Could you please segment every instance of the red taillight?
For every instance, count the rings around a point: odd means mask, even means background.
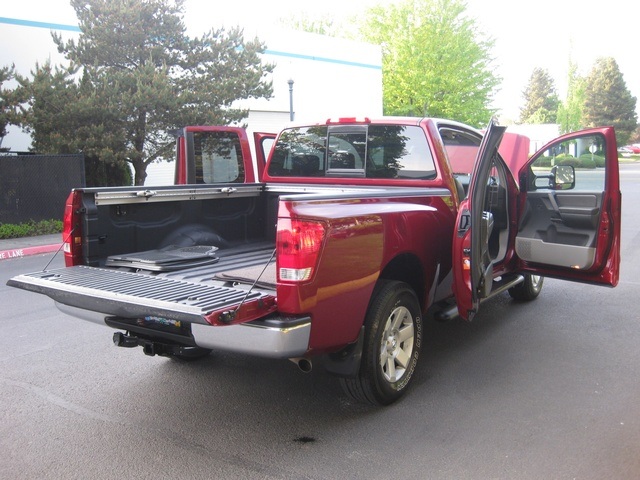
[[[80,191],[73,190],[69,195],[66,201],[63,222],[63,233],[65,266],[71,266],[81,264],[82,254],[82,233],[80,224],[79,213],[81,206],[81,202],[82,196]]]
[[[315,269],[325,233],[325,226],[319,222],[282,218],[278,220],[277,239],[277,276],[279,282],[303,282],[311,279]]]

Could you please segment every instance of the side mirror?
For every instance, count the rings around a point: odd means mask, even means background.
[[[557,165],[552,168],[551,173],[550,183],[549,187],[555,190],[569,190],[575,188],[575,167],[568,165]]]

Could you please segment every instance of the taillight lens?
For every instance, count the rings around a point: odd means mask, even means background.
[[[81,209],[81,193],[74,190],[69,195],[65,204],[65,210],[63,220],[63,239],[64,243],[63,247],[64,251],[65,265],[70,266],[81,264],[82,254],[82,233],[77,212]]]
[[[277,255],[276,259],[278,276],[278,281],[285,282],[303,282],[311,279],[315,270],[325,233],[325,226],[319,222],[282,218],[278,220],[277,239]]]

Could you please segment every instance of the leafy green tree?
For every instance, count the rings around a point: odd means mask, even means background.
[[[585,80],[577,72],[577,66],[571,61],[569,65],[568,86],[567,97],[558,107],[557,121],[560,125],[560,130],[563,134],[579,130],[583,128],[583,112],[585,100]]]
[[[537,124],[556,123],[559,100],[555,88],[553,79],[546,70],[539,68],[534,68],[527,87],[523,93],[525,100],[525,104],[521,110],[520,115],[520,119],[521,123],[533,123]]]
[[[621,146],[627,144],[637,127],[636,98],[632,96],[626,85],[622,74],[615,59],[608,57],[597,59],[594,66],[586,79],[585,90],[584,120],[586,126],[592,126],[613,125],[616,130],[617,143]]]
[[[77,40],[64,41],[60,35],[53,35],[57,48],[71,63],[66,79],[71,82],[62,90],[65,106],[53,99],[43,102],[37,97],[32,102],[43,110],[38,115],[39,122],[30,124],[39,147],[48,140],[53,144],[69,132],[58,120],[59,108],[76,128],[72,142],[75,148],[110,163],[129,162],[135,171],[135,185],[144,185],[147,166],[156,160],[170,158],[174,150],[170,131],[188,124],[221,124],[240,123],[247,115],[247,110],[234,107],[234,102],[242,99],[268,97],[272,94],[271,84],[266,78],[273,66],[261,64],[259,54],[264,51],[264,45],[257,39],[245,41],[240,28],[212,30],[199,37],[188,37],[183,21],[184,0],[70,0],[77,15],[81,32]],[[39,90],[33,94],[48,98],[50,94]],[[80,124],[72,118],[84,120]]]
[[[483,125],[494,112],[489,105],[500,80],[492,67],[491,49],[494,42],[480,34],[475,20],[466,16],[466,4],[459,0],[405,0],[387,7],[377,6],[368,10],[361,31],[365,40],[382,45],[383,53],[383,93],[384,113],[390,115],[436,116],[454,119],[476,125]]]

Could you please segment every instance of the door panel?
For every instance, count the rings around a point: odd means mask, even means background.
[[[520,196],[521,207],[515,246],[515,250],[523,271],[576,281],[615,286],[619,276],[619,248],[621,195],[619,188],[619,177],[615,133],[612,127],[603,127],[568,134],[550,143],[532,157],[529,163],[520,172],[521,191]],[[572,169],[568,179],[564,177],[568,169]]]
[[[591,193],[593,194],[547,191],[538,191],[527,194],[525,213],[521,221],[515,245],[518,257],[526,261],[573,268],[588,269],[593,265],[595,258],[596,230],[600,216],[602,193]]]

